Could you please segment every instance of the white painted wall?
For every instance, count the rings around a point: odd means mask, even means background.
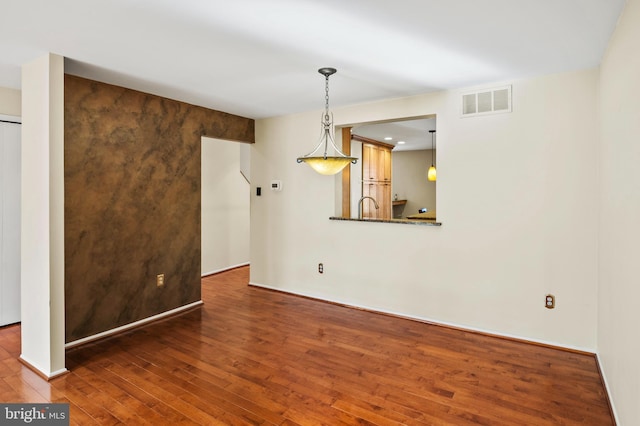
[[[240,149],[240,171],[244,176],[247,182],[251,182],[250,169],[250,160],[251,144],[242,143],[239,145]]]
[[[15,116],[21,116],[21,92],[15,89],[0,87],[0,114]]]
[[[17,123],[5,122],[0,121],[0,326],[15,323],[20,321],[20,220],[20,179],[21,125]],[[8,120],[15,121],[16,117],[0,115],[0,120]]]
[[[600,195],[598,202],[601,208],[600,222],[598,351],[602,367],[615,407],[619,425],[640,425],[640,365],[638,358],[640,351],[640,278],[640,111],[640,11],[640,0],[628,0],[625,8],[601,64],[600,91],[600,111],[601,135],[600,158]]]
[[[240,172],[241,163],[241,149],[244,144],[234,142],[202,137],[202,156],[201,160],[202,168],[201,198],[202,208],[202,274],[205,275],[249,263],[249,219],[250,209],[249,184]]]
[[[22,143],[21,270],[22,351],[21,358],[46,376],[52,377],[65,372],[64,331],[64,112],[64,58],[50,53],[22,66]]]
[[[252,188],[251,241],[251,283],[343,303],[544,342],[594,351],[596,347],[597,245],[597,95],[598,69],[513,82],[513,113],[460,119],[460,92],[443,92],[334,109],[336,125],[437,114],[438,126],[438,172],[437,211],[443,227],[333,221],[327,220],[334,212],[335,179],[319,175],[305,165],[297,164],[295,158],[311,149],[317,127],[317,111],[256,121],[256,144],[252,151],[252,186],[266,186],[271,178],[282,178],[285,190],[281,193],[264,192],[257,198]],[[557,309],[544,309],[544,296],[549,291],[557,296]],[[324,262],[325,274],[317,274],[317,263]]]
[[[418,213],[419,208],[426,208],[430,211],[436,210],[436,188],[437,182],[432,182],[427,180],[427,170],[431,164],[432,154],[432,150],[417,150],[413,151],[394,151],[392,154],[392,194],[398,194],[398,198],[408,200],[402,211],[402,217]]]

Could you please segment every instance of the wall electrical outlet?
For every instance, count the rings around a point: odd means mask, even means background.
[[[156,284],[157,282],[157,287],[163,287],[164,285],[164,274],[158,274]]]
[[[318,266],[318,272],[321,274],[323,274],[324,268],[323,263],[319,263]]]
[[[549,309],[551,309],[555,308],[555,296],[551,295],[552,294],[547,294],[545,297],[545,307]]]

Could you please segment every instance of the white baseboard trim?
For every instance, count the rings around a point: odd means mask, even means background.
[[[156,315],[106,331],[70,342],[65,344],[65,349],[69,349],[77,346],[97,340],[138,327],[151,322],[189,310],[203,304],[202,300],[200,300]]]
[[[201,277],[205,277],[211,275],[217,274],[223,272],[241,267],[246,266],[250,264],[250,262],[244,262],[246,263],[242,263],[235,265],[229,266],[224,268],[211,271],[210,272],[202,273]]]
[[[46,372],[46,370],[41,368],[37,366],[37,364],[32,362],[26,358],[21,354],[19,357],[19,361],[24,365],[25,365],[32,370],[37,374],[46,380],[50,380],[57,377],[62,375],[68,373],[68,369],[64,368],[51,372]]]
[[[619,417],[618,416],[614,402],[607,379],[606,374],[603,368],[603,365],[601,361],[598,353],[596,353],[596,360],[598,367],[600,375],[604,384],[606,394],[607,394],[608,401],[610,408],[612,414],[616,425],[620,425]]]
[[[328,299],[317,295],[300,292],[296,292],[272,286],[249,282],[249,285],[305,297],[331,303],[335,303],[344,306],[378,313],[391,315],[397,317],[422,322],[456,328],[458,329],[506,338],[553,347],[592,354],[596,353],[594,349],[574,346],[547,341],[484,329],[425,317],[416,316],[378,308],[374,308],[364,305],[360,305],[333,299]]]

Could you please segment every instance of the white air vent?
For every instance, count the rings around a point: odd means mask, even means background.
[[[511,97],[511,86],[500,87],[485,89],[462,94],[462,116],[464,117],[499,113],[512,112]]]

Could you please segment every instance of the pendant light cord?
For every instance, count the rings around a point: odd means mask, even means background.
[[[329,75],[326,75],[325,78],[325,123],[329,123]]]
[[[430,130],[430,132],[432,136],[432,167],[434,164],[434,142],[435,130]]]

